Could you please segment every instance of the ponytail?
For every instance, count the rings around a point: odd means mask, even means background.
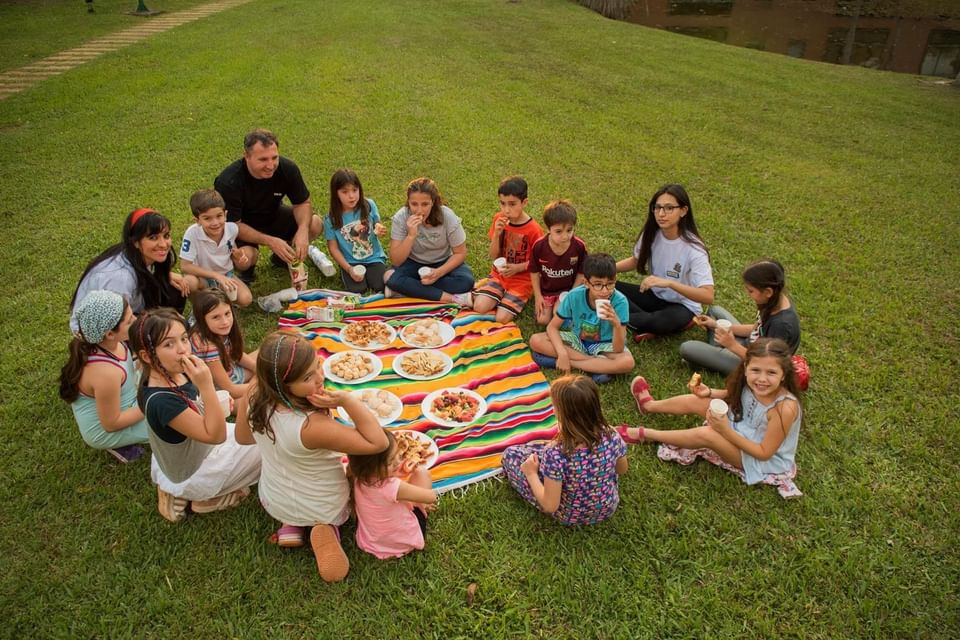
[[[68,403],[73,403],[79,397],[79,383],[83,370],[86,365],[90,355],[97,349],[97,345],[90,344],[78,337],[74,337],[68,347],[68,360],[61,370],[60,379],[59,398]]]

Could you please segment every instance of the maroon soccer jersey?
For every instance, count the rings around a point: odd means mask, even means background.
[[[543,295],[557,295],[562,292],[572,289],[577,277],[582,271],[583,261],[587,254],[587,250],[583,241],[575,235],[571,240],[570,245],[565,253],[561,255],[557,255],[550,246],[548,236],[544,236],[533,245],[528,269],[532,273],[539,273],[540,279],[540,288]]]

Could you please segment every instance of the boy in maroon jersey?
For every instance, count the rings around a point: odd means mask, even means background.
[[[561,294],[568,292],[574,287],[584,283],[582,268],[587,252],[584,242],[573,234],[577,219],[576,210],[569,201],[561,199],[550,202],[544,209],[543,217],[547,235],[538,240],[533,246],[528,268],[535,300],[535,312],[536,322],[541,325],[547,325],[553,317],[553,312]]]

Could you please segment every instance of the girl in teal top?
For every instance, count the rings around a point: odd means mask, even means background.
[[[77,307],[78,332],[70,344],[68,360],[61,371],[60,386],[60,397],[70,404],[82,437],[90,447],[106,450],[123,462],[128,462],[143,455],[143,448],[138,445],[148,442],[147,426],[136,399],[138,377],[132,354],[126,344],[129,328],[134,319],[130,306],[122,296],[110,291],[98,290],[88,294]]]

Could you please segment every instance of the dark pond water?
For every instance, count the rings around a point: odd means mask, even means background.
[[[832,63],[860,65],[899,72],[955,78],[960,70],[960,0],[638,0],[626,9],[625,20],[678,33],[796,57]]]

